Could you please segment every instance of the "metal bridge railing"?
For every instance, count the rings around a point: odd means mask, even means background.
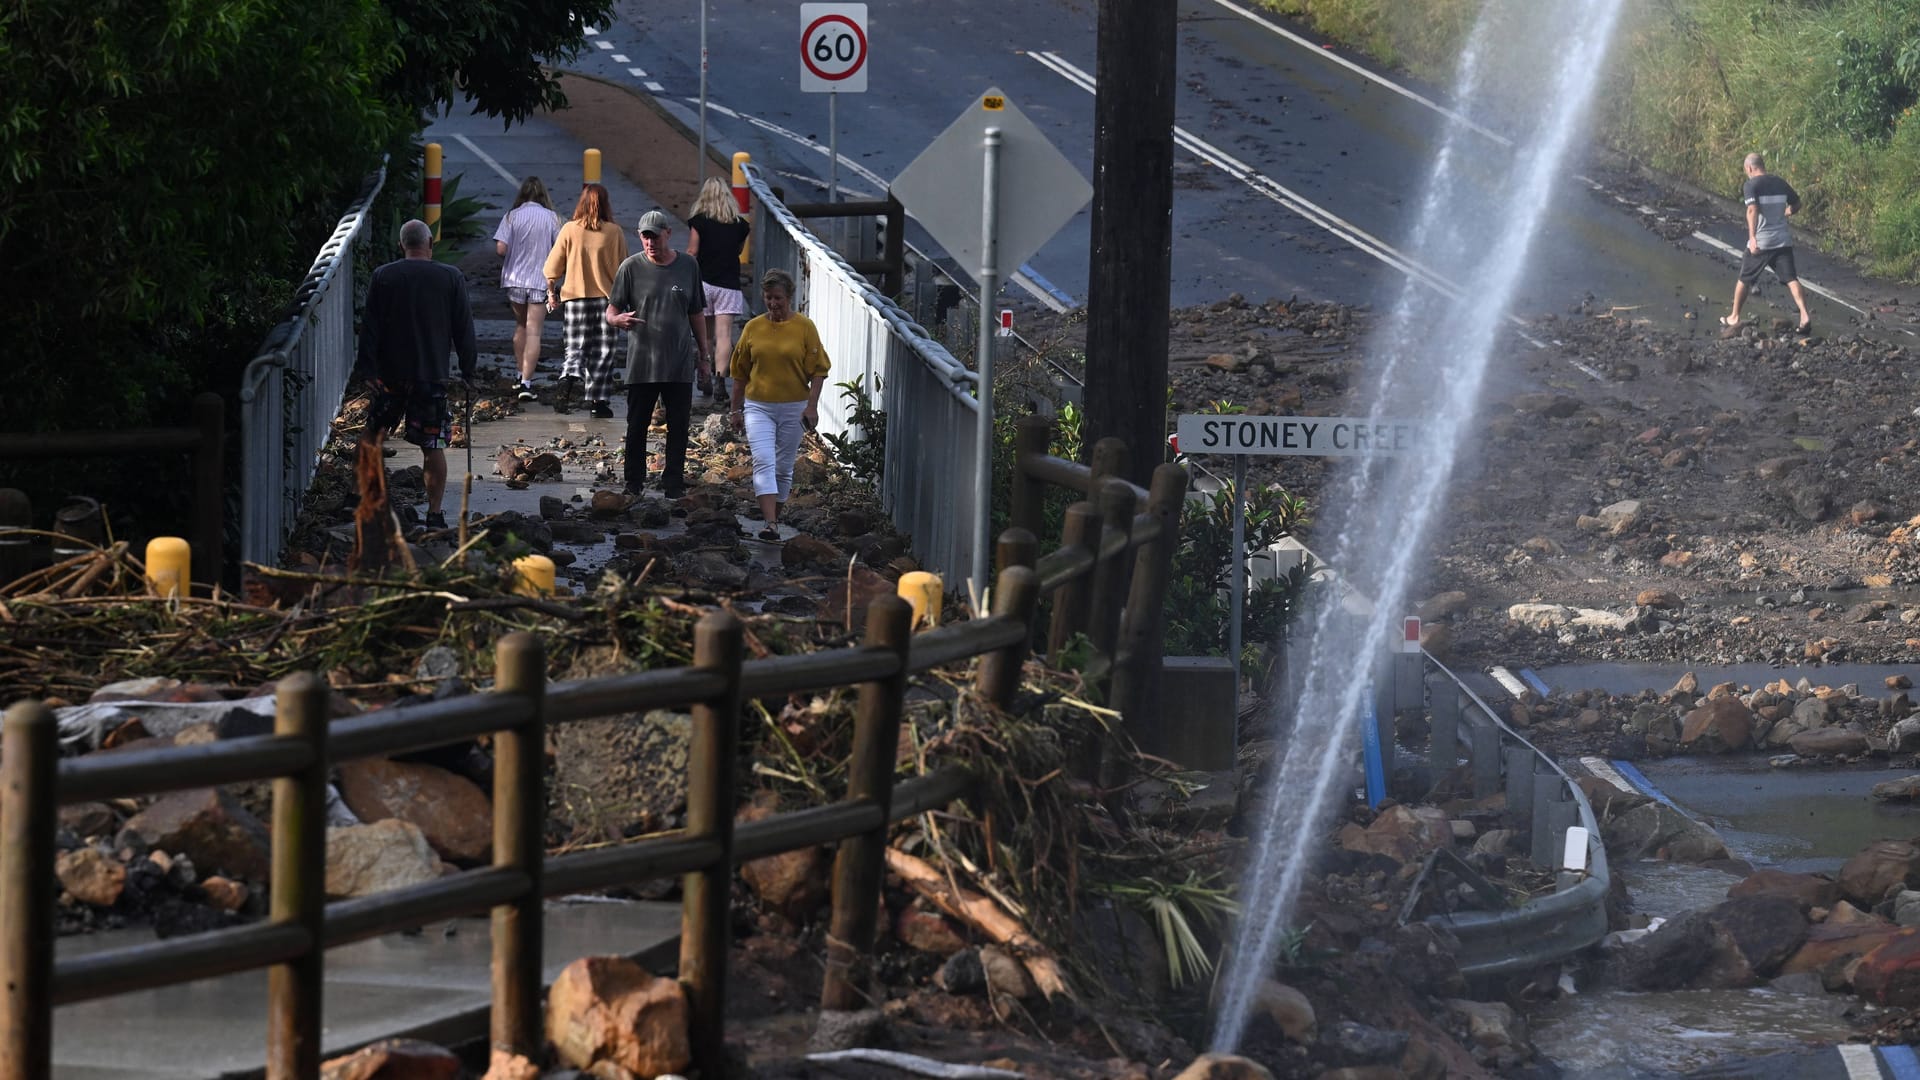
[[[911,536],[917,556],[925,566],[948,575],[966,572],[972,563],[976,520],[988,509],[975,506],[973,479],[979,448],[976,431],[978,375],[966,369],[942,344],[803,225],[776,196],[760,169],[750,164],[745,171],[756,203],[753,262],[757,270],[784,269],[795,276],[795,305],[815,322],[833,367],[819,409],[821,431],[864,438],[838,383],[859,382],[886,413],[887,460],[881,483],[882,504],[897,528]]]
[[[369,213],[384,184],[387,170],[382,166],[344,214],[294,294],[297,309],[268,333],[257,356],[246,367],[240,386],[242,512],[240,546],[243,561],[271,565],[277,562],[342,402],[355,357],[356,261],[371,241],[366,227]]]

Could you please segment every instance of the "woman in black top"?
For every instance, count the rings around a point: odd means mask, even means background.
[[[751,225],[738,211],[729,188],[719,177],[708,177],[704,183],[687,222],[691,229],[686,253],[696,258],[705,295],[708,326],[707,340],[713,351],[704,359],[698,374],[698,384],[709,392],[710,400],[724,399],[732,344],[731,323],[735,315],[746,316],[747,310],[741,287],[740,259]]]

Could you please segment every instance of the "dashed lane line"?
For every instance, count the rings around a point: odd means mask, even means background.
[[[641,68],[635,67],[630,67],[627,69],[629,75],[637,79],[643,79],[647,78],[647,72]]]
[[[630,58],[624,54],[618,53],[614,53],[610,59],[614,62],[620,64],[626,64],[630,63]]]
[[[654,81],[649,81],[644,83],[645,88],[649,91],[656,94],[664,93],[665,89],[663,85]]]
[[[1836,1047],[1849,1080],[1882,1080],[1882,1074],[1877,1062],[1873,1047],[1866,1044],[1840,1044]]]
[[[616,47],[611,42],[603,40],[595,42],[596,47],[601,50],[610,51]]]
[[[1513,141],[1473,121],[1462,114],[1447,108],[1399,83],[1384,77],[1328,49],[1317,45],[1308,39],[1229,0],[1213,0],[1221,7],[1332,62],[1341,66],[1380,86],[1428,108],[1504,147],[1513,147]]]
[[[491,168],[509,184],[516,186],[522,181],[506,169],[492,157],[482,150],[465,135],[460,133],[455,133],[452,137],[466,149]]]
[[[1451,299],[1465,302],[1465,289],[1357,225],[1329,211],[1177,125],[1173,134],[1178,145],[1233,177],[1257,193],[1291,211],[1362,252]],[[1097,83],[1092,75],[1051,51],[1026,54],[1088,93],[1097,93]],[[1516,330],[1518,336],[1539,350],[1549,346],[1531,333],[1524,321],[1510,314],[1505,317]],[[1561,357],[1597,382],[1605,378],[1595,369],[1574,357]]]

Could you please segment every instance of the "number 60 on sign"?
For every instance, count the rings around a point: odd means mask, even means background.
[[[800,87],[803,92],[828,92],[841,93],[864,92],[867,88],[868,39],[867,34],[867,5],[863,3],[806,3],[801,5],[801,56]]]

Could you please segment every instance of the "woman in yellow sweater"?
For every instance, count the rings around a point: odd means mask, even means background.
[[[605,322],[606,304],[616,272],[629,253],[623,231],[613,221],[608,191],[599,183],[586,184],[570,220],[562,226],[545,261],[544,274],[548,282],[547,299],[549,313],[564,302],[565,322],[565,353],[561,377],[584,377],[585,396],[591,403],[594,418],[609,419],[619,331]]]
[[[732,398],[731,422],[736,431],[745,429],[752,453],[754,488],[765,524],[759,538],[773,542],[781,538],[777,527],[779,508],[791,492],[794,465],[803,429],[812,431],[818,423],[817,402],[831,365],[810,318],[793,311],[794,280],[786,271],[769,270],[761,282],[766,313],[747,322],[731,356]]]

